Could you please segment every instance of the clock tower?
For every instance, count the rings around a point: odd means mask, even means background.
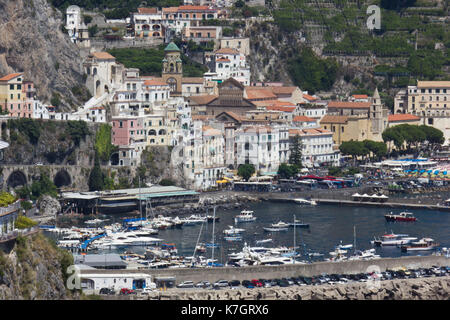
[[[163,60],[162,77],[164,82],[166,82],[170,86],[171,90],[171,94],[177,94],[181,95],[182,91],[182,81],[183,73],[182,68],[181,51],[175,43],[171,42],[164,50],[165,54],[165,58]]]

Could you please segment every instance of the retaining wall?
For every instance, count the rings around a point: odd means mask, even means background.
[[[415,256],[413,257],[387,258],[365,261],[324,262],[320,262],[309,264],[288,265],[280,266],[256,266],[236,268],[215,268],[187,269],[183,268],[179,269],[128,270],[89,270],[84,272],[93,273],[144,273],[149,274],[155,277],[175,277],[177,284],[187,280],[198,282],[204,280],[211,282],[211,283],[221,279],[230,280],[250,280],[256,278],[272,279],[277,278],[320,275],[324,273],[329,274],[353,274],[371,271],[375,268],[381,272],[387,269],[394,269],[403,267],[410,268],[417,268],[421,267],[425,268],[433,266],[446,266],[450,265],[450,259],[443,256],[429,256],[423,257]],[[80,273],[83,274],[83,269]]]

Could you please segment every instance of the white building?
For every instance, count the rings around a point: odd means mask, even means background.
[[[250,86],[250,68],[247,64],[245,55],[241,53],[235,49],[231,48],[222,48],[215,51],[215,71],[217,74],[217,79],[213,80],[220,80],[224,81],[231,77],[238,81],[245,86]]]
[[[326,130],[317,128],[315,129],[291,129],[290,134],[291,140],[297,135],[300,136],[303,148],[302,149],[302,164],[307,167],[317,167],[323,165],[339,166],[340,158],[340,151],[334,146],[333,139],[333,132]],[[293,145],[291,141],[291,146]]]
[[[265,173],[272,173],[277,172],[280,164],[280,154],[279,150],[280,146],[279,128],[267,126],[246,126],[235,131],[237,166],[244,164],[253,164],[256,170],[262,174]]]
[[[89,270],[82,270],[84,271],[80,274],[81,286],[82,291],[87,294],[98,294],[102,288],[106,288],[114,290],[118,294],[120,290],[125,288],[131,290],[147,288],[156,289],[156,284],[152,280],[151,275],[140,273],[115,273],[112,271],[109,273],[89,273]]]

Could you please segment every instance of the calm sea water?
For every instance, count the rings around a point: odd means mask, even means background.
[[[255,245],[256,240],[272,238],[274,243],[259,245],[270,247],[283,245],[290,247],[294,246],[294,228],[281,232],[265,232],[263,228],[279,221],[292,222],[294,218],[310,225],[309,229],[301,228],[296,228],[295,235],[295,242],[302,254],[316,252],[325,254],[324,258],[329,257],[328,253],[338,244],[354,244],[354,226],[356,237],[356,247],[361,250],[372,248],[370,241],[374,238],[390,232],[405,234],[416,237],[430,237],[440,243],[442,247],[450,247],[450,213],[441,211],[423,210],[411,210],[419,220],[415,222],[386,222],[384,215],[390,212],[398,213],[402,211],[397,209],[324,205],[310,206],[303,206],[292,203],[257,202],[246,207],[253,211],[258,220],[253,222],[234,224],[234,218],[243,209],[229,210],[216,209],[216,214],[221,220],[214,225],[215,242],[221,246],[214,249],[214,258],[224,263],[229,253],[241,250],[245,242],[251,245]],[[181,229],[160,230],[158,237],[165,241],[176,245],[179,255],[189,256],[193,254],[196,242],[200,234],[200,242],[212,242],[213,234],[213,223],[205,223],[200,233],[201,225],[191,226],[185,226]],[[225,242],[223,231],[230,225],[246,229],[243,235],[243,240],[238,242]],[[403,255],[412,255],[412,253],[402,253],[398,247],[390,248],[377,248],[377,254],[383,257],[395,257]],[[146,248],[134,247],[130,249],[138,254],[144,252]],[[122,216],[114,215],[108,223],[121,221]],[[212,254],[212,248],[202,255],[210,258]],[[415,252],[414,255],[425,255],[431,252]],[[212,214],[211,210],[207,213]]]

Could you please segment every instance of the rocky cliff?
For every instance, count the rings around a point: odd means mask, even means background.
[[[73,263],[72,256],[67,252],[62,251],[51,244],[47,238],[40,234],[37,234],[27,238],[19,237],[16,241],[11,251],[7,252],[0,250],[0,300],[59,300],[76,298],[77,296],[66,290],[63,270]]]
[[[62,32],[62,25],[65,24],[63,15],[52,7],[46,0],[0,0],[0,75],[16,72],[24,72],[24,79],[33,81],[37,89],[38,98],[44,102],[49,102],[56,91],[62,99],[61,110],[70,110],[71,106],[76,106],[81,102],[72,92],[73,88],[79,87],[83,80],[82,63],[78,47],[70,41],[68,35]]]

